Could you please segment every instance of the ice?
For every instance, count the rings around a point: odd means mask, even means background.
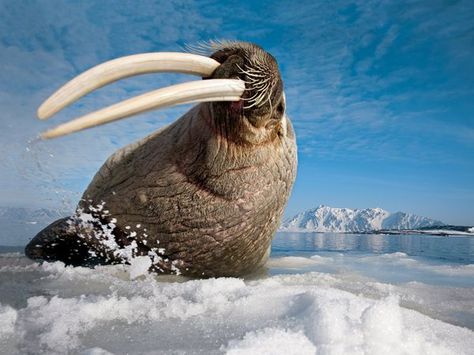
[[[15,324],[17,320],[17,314],[16,310],[9,306],[4,306],[0,304],[0,320],[1,318],[0,327],[0,339],[2,339],[12,335],[14,332],[15,328]]]
[[[79,267],[68,267],[59,262],[36,264],[18,253],[0,254],[0,353],[11,354],[156,354],[179,353],[202,354],[417,354],[470,354],[474,346],[474,300],[472,282],[460,286],[421,282],[428,274],[473,281],[473,271],[470,265],[438,265],[400,253],[360,256],[336,253],[323,253],[271,258],[268,273],[248,279],[227,278],[191,280],[178,276],[161,277],[147,272],[144,260],[132,261],[132,265],[99,266],[94,269]],[[389,270],[412,270],[412,278],[390,283]]]
[[[333,259],[329,258],[324,258],[320,256],[316,255],[310,258],[294,256],[290,256],[271,259],[268,261],[267,266],[272,267],[285,267],[291,269],[295,269],[321,263],[329,262]]]
[[[232,355],[257,354],[276,354],[295,355],[316,354],[316,348],[311,342],[303,333],[302,331],[297,332],[276,328],[265,328],[256,332],[250,332],[245,335],[242,340],[231,340],[227,348],[224,348],[227,354]]]
[[[152,263],[151,259],[147,256],[138,256],[140,257],[136,257],[131,260],[130,269],[130,277],[132,280],[138,278],[136,277],[142,276],[147,274],[149,269],[152,265]]]
[[[101,348],[95,347],[93,348],[87,349],[80,353],[82,355],[113,355],[113,354]]]

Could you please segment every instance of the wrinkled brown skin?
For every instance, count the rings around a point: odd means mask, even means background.
[[[284,113],[283,88],[276,63],[272,57],[258,47],[249,45],[253,51],[261,50],[272,62],[272,73],[278,76],[279,83],[275,88],[270,102],[257,109],[242,109],[243,102],[203,103],[196,106],[171,125],[114,153],[99,170],[86,190],[78,207],[87,211],[90,206],[105,202],[104,208],[117,220],[115,232],[120,245],[129,245],[131,238],[138,243],[138,255],[146,255],[152,246],[164,248],[163,261],[156,271],[171,273],[171,260],[183,275],[196,277],[237,276],[248,274],[264,264],[268,257],[272,238],[278,227],[295,178],[297,162],[295,136],[291,123]],[[250,54],[240,47],[222,49],[212,56],[223,64],[213,74],[212,78],[231,78],[240,76],[236,63],[242,64]],[[120,262],[99,243],[91,237],[83,239],[81,247],[107,256],[109,262]],[[28,257],[48,259],[37,247],[48,234],[48,227],[32,240],[26,250]],[[135,237],[130,238],[130,231],[138,232]],[[69,229],[66,234],[76,234]]]

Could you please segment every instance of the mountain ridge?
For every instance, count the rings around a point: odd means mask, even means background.
[[[378,207],[376,208],[356,209],[331,207],[323,205],[319,205],[318,207],[307,210],[298,214],[291,218],[285,220],[280,227],[280,231],[334,232],[338,233],[357,232],[368,232],[380,230],[396,230],[415,229],[434,226],[442,226],[447,224],[440,221],[400,211],[393,213]]]

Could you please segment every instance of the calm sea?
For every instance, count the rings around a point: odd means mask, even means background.
[[[474,237],[452,236],[448,237],[429,235],[396,235],[362,234],[316,233],[295,233],[281,232],[276,235],[272,245],[272,256],[279,256],[312,253],[317,252],[333,252],[359,254],[387,254],[400,252],[412,256],[417,256],[464,264],[474,263]]]

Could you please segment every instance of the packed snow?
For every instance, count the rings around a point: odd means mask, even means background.
[[[472,264],[443,263],[412,257],[404,253],[374,254],[345,254],[334,252],[321,252],[285,256],[276,254],[267,264],[267,270],[246,279],[228,278],[189,280],[179,276],[157,276],[147,272],[147,261],[139,258],[130,265],[99,266],[94,269],[79,267],[67,267],[59,262],[38,264],[27,259],[20,253],[0,253],[0,354],[166,354],[170,353],[213,354],[470,354],[474,348],[474,270]],[[398,270],[405,276],[402,280],[392,275]],[[451,278],[460,280],[458,284],[452,283]]]
[[[284,222],[281,227],[281,231],[330,232],[367,232],[385,229],[393,229],[397,230],[406,229],[415,229],[425,227],[445,225],[444,223],[433,219],[403,212],[391,213],[380,208],[355,209],[345,208],[337,208],[321,205],[316,208],[300,213]]]

